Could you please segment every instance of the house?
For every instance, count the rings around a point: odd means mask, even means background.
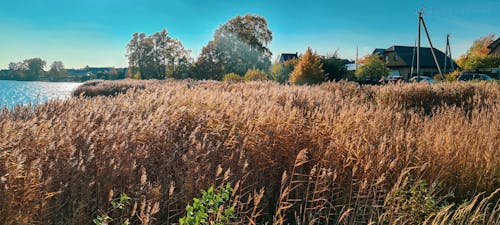
[[[490,55],[500,56],[500,37],[488,46],[488,50],[489,48],[490,50],[489,56]]]
[[[410,46],[398,46],[394,45],[386,49],[375,49],[372,53],[380,56],[385,62],[387,67],[391,70],[390,75],[395,76],[401,76],[407,79],[411,78],[412,64],[413,66],[413,72],[415,75],[417,66],[416,61],[417,61],[416,52],[416,47]],[[434,75],[439,73],[430,48],[426,47],[420,47],[420,67],[421,75],[426,76],[433,77]],[[445,53],[435,48],[434,51],[439,65],[443,73],[451,71],[451,61],[455,69],[459,66],[449,57],[445,56]],[[445,59],[447,59],[447,67],[445,72],[444,67]]]
[[[298,58],[298,53],[293,54],[291,53],[282,53],[280,57],[279,62],[282,63],[286,61],[294,59],[298,59],[299,57]]]

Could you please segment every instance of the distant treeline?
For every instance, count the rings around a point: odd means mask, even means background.
[[[87,67],[80,69],[65,69],[62,61],[54,61],[46,71],[47,62],[40,58],[33,58],[24,60],[21,62],[10,62],[8,70],[0,70],[0,80],[34,81],[44,81],[67,82],[73,81],[76,82],[85,81],[93,79],[103,79],[110,80],[123,79],[126,77],[127,69],[126,68],[98,67]]]
[[[199,80],[229,80],[233,81],[250,80],[272,80],[282,83],[290,82],[295,83],[318,83],[330,80],[354,79],[354,72],[347,70],[346,65],[351,61],[338,58],[338,54],[334,53],[327,56],[318,56],[309,49],[304,55],[308,56],[300,62],[301,56],[297,54],[287,54],[294,56],[286,59],[282,58],[271,62],[272,55],[269,46],[273,38],[265,18],[255,15],[246,15],[232,18],[216,30],[212,39],[202,48],[197,60],[190,57],[190,50],[185,49],[180,40],[174,38],[165,30],[148,35],[141,33],[134,33],[127,47],[127,54],[129,65],[127,77],[135,79],[182,79],[189,78]],[[291,78],[292,72],[297,79]]]

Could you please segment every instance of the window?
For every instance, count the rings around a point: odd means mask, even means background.
[[[398,55],[394,55],[394,61],[398,61],[399,58]]]
[[[389,62],[389,58],[390,60],[389,56],[385,56],[385,61],[388,62]]]

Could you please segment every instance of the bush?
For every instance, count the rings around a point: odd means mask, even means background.
[[[368,57],[364,60],[365,62],[362,66],[361,65],[355,73],[356,77],[361,81],[368,80],[379,80],[383,77],[385,77],[389,75],[390,70],[386,67],[384,62],[382,61],[378,55],[373,55]]]
[[[147,84],[153,83],[156,81],[135,81],[127,79],[125,80],[108,81],[100,80],[94,80],[88,81],[84,83],[78,87],[73,91],[73,96],[77,97],[80,96],[88,97],[105,96],[114,96],[125,93],[129,90],[135,90],[144,89]]]
[[[243,77],[242,77],[235,73],[229,73],[224,75],[223,80],[225,82],[232,82],[230,83],[237,82],[242,82],[244,80]]]
[[[267,76],[265,72],[257,69],[251,69],[247,71],[244,77],[244,80],[247,81],[263,81],[267,80]]]
[[[215,190],[212,185],[207,191],[203,191],[201,199],[195,198],[193,200],[193,204],[186,207],[186,216],[180,218],[179,223],[181,225],[221,225],[230,224],[230,220],[234,217],[235,211],[235,207],[229,205],[229,201],[231,197],[233,189],[229,183],[224,187],[220,187]]]
[[[457,81],[458,77],[462,73],[458,70],[455,70],[455,71],[444,74],[445,81],[451,82],[456,81]],[[442,77],[438,74],[433,78],[436,80],[442,80]]]
[[[298,63],[298,59],[291,59],[293,60],[289,60],[282,63],[277,63],[271,66],[271,76],[272,80],[273,80],[280,83],[285,83],[289,81],[289,76],[294,69],[295,67]]]
[[[309,47],[305,54],[301,58],[298,63],[295,67],[289,78],[291,83],[300,85],[305,84],[317,84],[325,81],[325,73],[322,68],[321,60]]]

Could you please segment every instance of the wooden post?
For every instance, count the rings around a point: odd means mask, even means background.
[[[433,55],[434,60],[436,64],[436,66],[441,76],[442,80],[444,80],[444,76],[442,72],[439,64],[438,63],[436,56],[434,52],[434,50],[431,39],[426,26],[425,22],[422,17],[422,24],[426,33],[430,46],[432,55]]]
[[[449,41],[449,33],[447,36],[446,47],[445,52],[444,65],[443,70],[445,74],[447,71],[447,63],[448,59]]]
[[[420,82],[420,55],[421,37],[421,28],[422,14],[423,14],[422,10],[418,12],[419,16],[418,21],[418,28],[417,45],[417,82]]]

